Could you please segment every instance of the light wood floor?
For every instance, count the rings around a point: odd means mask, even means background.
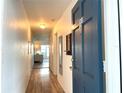
[[[45,68],[41,69],[33,69],[30,81],[29,82],[29,83],[26,93],[64,93],[63,90],[59,84],[56,78],[49,70],[49,68]]]

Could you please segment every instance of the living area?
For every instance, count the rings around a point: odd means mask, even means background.
[[[33,69],[40,69],[45,68],[49,68],[49,45],[41,45],[40,43],[38,44],[39,43],[35,44],[35,45],[34,49],[35,47],[34,52],[34,64]]]

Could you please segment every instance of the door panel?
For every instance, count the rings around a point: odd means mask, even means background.
[[[102,53],[102,39],[101,20],[101,4],[100,0],[79,0],[75,6],[72,11],[73,23],[77,25],[73,32],[73,71],[73,92],[76,93],[103,93],[103,72]],[[77,15],[78,17],[76,20],[74,15]],[[75,14],[76,13],[78,14]],[[77,21],[74,21],[75,20]]]
[[[81,55],[80,57],[81,53],[80,55],[81,48],[81,44],[80,41],[81,43],[81,38],[79,30],[79,29],[78,27],[75,31],[75,42],[76,40],[75,45],[75,60],[74,58],[75,62],[75,69],[78,70],[80,69],[80,65],[81,61],[80,62],[81,59]],[[79,37],[80,37],[80,38],[79,39]]]
[[[77,24],[78,23],[80,18],[82,14],[81,9],[81,3],[80,2],[82,1],[79,0],[78,1],[75,6],[72,10],[72,20],[73,24]]]
[[[81,50],[82,52],[82,42],[81,44],[82,40],[82,34],[80,29],[79,26],[74,30],[73,34],[74,42],[73,42],[75,46],[74,47],[74,52],[73,50],[74,54],[74,57],[75,55],[73,62],[73,70],[74,68],[73,73],[75,73],[73,79],[74,77],[74,84],[76,88],[74,88],[74,90],[75,92],[73,93],[81,93],[79,92],[83,93],[82,90],[83,88],[84,90],[83,86],[80,81],[81,77],[79,77],[81,73],[79,72],[82,71],[82,67],[81,69],[82,64],[81,59],[82,61],[82,55],[81,57],[82,53]]]

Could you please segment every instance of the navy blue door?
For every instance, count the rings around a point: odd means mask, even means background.
[[[73,32],[73,93],[103,93],[103,72],[102,53],[102,38],[101,19],[101,0],[79,0],[75,6],[72,11],[72,15],[73,23],[75,28]]]

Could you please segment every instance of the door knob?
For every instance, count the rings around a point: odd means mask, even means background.
[[[69,66],[70,70],[72,70],[72,66]]]

